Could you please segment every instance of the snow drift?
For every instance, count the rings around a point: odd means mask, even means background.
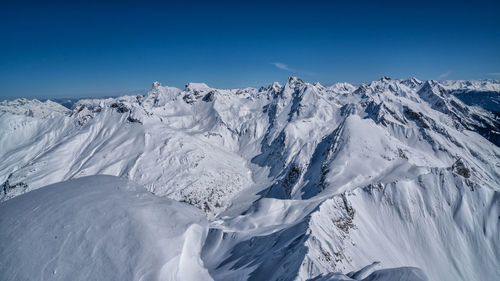
[[[0,204],[0,274],[2,280],[179,280],[212,280],[199,257],[208,227],[205,217],[201,212],[193,207],[165,198],[154,196],[142,187],[125,179],[109,176],[90,176],[48,186]]]

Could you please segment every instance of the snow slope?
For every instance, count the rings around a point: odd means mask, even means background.
[[[43,118],[51,114],[65,114],[69,112],[67,108],[58,103],[48,100],[44,102],[34,99],[35,100],[30,100],[23,98],[10,101],[5,100],[0,102],[0,112],[9,112],[15,114],[23,114],[32,117],[39,117]]]
[[[500,113],[500,82],[497,80],[482,80],[470,81],[460,80],[456,81],[448,80],[440,83],[446,91],[457,97],[465,103],[472,106],[478,106],[493,112],[498,116]]]
[[[147,95],[79,101],[70,113],[35,117],[26,116],[23,111],[0,113],[0,127],[5,133],[0,136],[0,181],[3,185],[2,204],[15,200],[16,196],[52,183],[89,175],[106,174],[131,179],[155,194],[191,204],[204,211],[210,221],[208,235],[200,255],[209,273],[215,280],[326,280],[352,277],[352,273],[378,261],[382,268],[403,268],[390,271],[395,276],[426,276],[431,280],[493,280],[499,276],[500,210],[500,119],[490,111],[465,104],[454,95],[458,90],[493,91],[500,84],[496,81],[448,81],[392,80],[386,77],[357,87],[342,82],[326,88],[292,76],[284,86],[277,83],[258,89],[214,89],[202,83],[190,83],[182,90],[155,83]],[[367,271],[354,279],[385,277],[383,272]]]
[[[455,91],[460,91],[464,92],[473,91],[477,91],[482,92],[480,91],[495,92],[500,92],[500,82],[497,80],[446,80],[439,82],[445,89]]]
[[[165,198],[154,196],[141,187],[125,179],[108,176],[90,176],[55,184],[26,194],[0,204],[0,274],[2,280],[188,280],[212,280],[199,256],[208,228],[208,224],[204,215],[193,207]]]

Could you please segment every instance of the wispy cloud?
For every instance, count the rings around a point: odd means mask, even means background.
[[[494,76],[500,76],[500,72],[496,72],[492,73],[488,73],[487,75]]]
[[[438,76],[438,80],[444,79],[445,78],[449,76],[452,72],[451,70],[450,70],[446,72],[441,74]]]
[[[307,75],[312,76],[316,75],[316,73],[312,72],[298,70],[290,67],[287,64],[279,62],[272,62],[274,63],[270,63],[279,69],[291,72],[300,73]]]
[[[271,64],[280,69],[287,71],[295,72],[296,70],[292,68],[290,68],[287,64],[279,62],[275,62],[271,63]]]

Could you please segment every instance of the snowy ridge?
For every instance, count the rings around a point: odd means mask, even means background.
[[[439,83],[448,90],[459,91],[463,92],[472,91],[487,91],[500,92],[500,80],[446,80]]]
[[[0,181],[3,185],[2,199],[8,203],[16,196],[52,183],[90,175],[105,174],[128,178],[155,194],[193,205],[204,211],[210,220],[208,234],[201,253],[204,266],[214,280],[382,280],[385,271],[359,270],[379,260],[378,268],[402,268],[390,271],[393,276],[411,276],[410,280],[458,280],[488,280],[500,275],[499,253],[500,122],[496,115],[482,108],[468,106],[449,92],[470,87],[475,91],[496,89],[497,82],[452,82],[422,81],[417,79],[395,80],[386,77],[357,87],[343,82],[327,87],[291,77],[285,85],[274,83],[266,87],[227,90],[215,89],[201,83],[190,83],[182,90],[155,82],[149,94],[78,102],[70,113],[38,117],[26,117],[23,110],[1,115],[0,126],[7,133],[0,136],[1,150]]]
[[[70,111],[68,109],[58,103],[48,100],[44,102],[34,99],[35,100],[30,100],[23,98],[10,101],[5,100],[0,102],[0,114],[3,112],[8,112],[14,114],[20,114],[32,117],[42,118],[54,113],[59,114],[66,114]]]

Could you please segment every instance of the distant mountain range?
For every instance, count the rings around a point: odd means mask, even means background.
[[[56,206],[77,220],[83,219],[75,210],[88,208],[117,216],[128,205],[99,204],[111,198],[133,202],[134,195],[146,206],[149,199],[157,207],[159,195],[199,208],[180,204],[193,215],[165,222],[166,229],[177,222],[176,231],[201,243],[188,249],[178,236],[156,236],[163,228],[143,230],[148,239],[131,235],[133,240],[157,244],[156,238],[172,244],[166,251],[177,251],[178,255],[157,254],[161,261],[148,266],[146,276],[162,276],[162,280],[211,278],[222,280],[496,280],[500,275],[500,81],[421,81],[415,78],[403,80],[386,78],[356,86],[346,83],[327,86],[307,83],[296,77],[290,77],[284,86],[276,83],[256,89],[214,89],[203,83],[188,83],[184,90],[155,83],[147,94],[98,99],[44,101],[22,99],[0,102],[0,181],[2,185],[0,222],[11,222],[13,228],[1,228],[0,238],[8,247],[0,246],[0,264],[9,264],[7,281],[23,274],[10,260],[24,260],[28,267],[47,257],[42,250],[39,256],[16,250],[25,246],[28,240],[37,239],[36,234],[14,238],[29,227],[17,223],[32,215],[25,210],[32,207],[50,215]],[[107,278],[101,260],[89,258],[73,262],[93,268],[79,280]],[[113,186],[132,185],[128,180],[141,185],[149,192],[123,195],[121,189],[113,193]],[[151,225],[134,202],[134,208],[124,218]],[[100,192],[97,201],[89,201],[78,186],[90,186],[87,192]],[[72,259],[70,251],[47,266],[64,268],[64,259]],[[109,256],[121,261],[127,253],[114,249]],[[125,264],[123,270],[137,274],[142,268]],[[27,280],[42,273],[33,265],[34,270],[25,272]],[[162,268],[165,264],[179,275],[169,277]],[[105,224],[109,218],[96,215],[96,224]],[[143,252],[136,251],[130,257],[143,261]],[[58,196],[53,195],[63,188],[76,189]],[[192,262],[195,270],[190,275],[185,258]],[[170,209],[158,211],[168,219]],[[105,191],[95,190],[102,180]],[[60,270],[62,281],[70,273]],[[36,218],[43,227],[45,218],[41,216]],[[148,243],[136,249],[151,249]],[[85,233],[85,229],[77,228],[76,233]],[[78,240],[70,247],[79,247]],[[51,187],[45,186],[70,180]],[[103,178],[95,175],[116,176]]]

